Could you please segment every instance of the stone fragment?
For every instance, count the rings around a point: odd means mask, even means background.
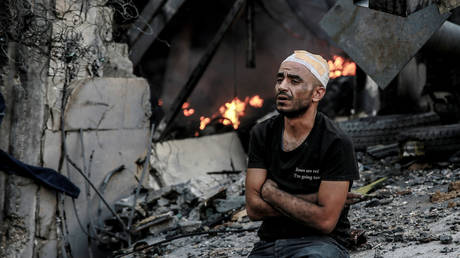
[[[451,244],[453,240],[452,236],[448,235],[441,235],[439,239],[440,240],[442,244]]]
[[[243,196],[234,196],[236,197],[231,197],[227,199],[216,199],[214,202],[217,212],[222,213],[226,213],[226,212],[238,209],[244,206],[245,204],[245,197]]]
[[[438,191],[437,191],[431,196],[430,201],[434,203],[437,202],[441,202],[455,198],[458,196],[460,196],[460,192],[454,191],[446,192],[446,193]]]
[[[451,191],[459,191],[460,193],[460,181],[454,181],[456,182],[451,182],[448,187],[448,191],[450,192]]]
[[[202,223],[201,221],[191,221],[183,219],[179,221],[178,225],[184,233],[185,232],[192,232],[197,230],[201,227]]]

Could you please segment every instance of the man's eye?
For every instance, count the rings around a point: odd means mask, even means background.
[[[283,78],[277,78],[276,81],[277,83],[281,83],[283,80]]]
[[[298,84],[301,82],[299,80],[295,80],[295,79],[291,81],[293,85],[294,84]]]

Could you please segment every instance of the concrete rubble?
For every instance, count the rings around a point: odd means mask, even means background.
[[[153,149],[151,162],[151,166],[162,175],[165,185],[177,184],[198,177],[203,180],[212,181],[218,180],[226,177],[225,173],[218,175],[218,173],[212,176],[208,176],[208,172],[237,171],[244,171],[246,167],[246,155],[239,139],[235,132],[203,137],[169,141],[156,143]]]
[[[350,257],[436,257],[442,255],[453,257],[460,255],[460,196],[457,194],[460,180],[460,168],[457,164],[442,160],[415,166],[422,161],[388,158],[378,159],[364,152],[357,152],[361,179],[355,182],[352,191],[383,177],[387,177],[360,201],[352,205],[350,212],[350,219],[355,236]],[[261,222],[250,222],[244,208],[244,173],[228,175],[215,186],[207,185],[195,178],[155,190],[145,190],[138,199],[133,226],[130,232],[133,243],[129,248],[124,241],[109,236],[121,233],[113,218],[106,220],[105,225],[99,236],[107,241],[104,246],[116,257],[246,257],[257,241],[256,230]],[[115,206],[122,218],[127,220],[128,211],[134,195],[118,201]],[[447,199],[433,199],[440,193],[454,193]]]

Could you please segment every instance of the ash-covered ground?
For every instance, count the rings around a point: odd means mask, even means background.
[[[353,257],[460,257],[460,166],[446,162],[418,162],[410,161],[402,162],[394,157],[380,160],[373,159],[362,153],[358,153],[361,179],[354,183],[353,190],[384,177],[388,178],[379,184],[361,201],[352,205],[349,216],[353,229],[362,230],[367,242],[358,246],[350,252]],[[245,216],[233,216],[233,221],[229,219],[218,225],[208,228],[209,232],[205,234],[184,237],[133,253],[132,257],[246,257],[250,252],[254,244],[258,239],[255,229],[259,226],[261,222],[252,222]],[[241,191],[232,191],[241,196],[244,192],[243,180],[236,180],[234,184],[239,184]]]

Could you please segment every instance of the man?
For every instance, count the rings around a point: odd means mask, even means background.
[[[296,51],[282,62],[276,77],[276,109],[281,114],[255,126],[251,132],[248,167],[246,178],[246,202],[247,212],[250,219],[263,221],[258,233],[261,241],[256,243],[249,257],[349,257],[348,252],[338,241],[349,231],[349,223],[347,217],[348,209],[344,207],[352,182],[359,177],[354,151],[351,141],[332,121],[317,111],[318,103],[325,94],[328,80],[328,64],[321,56],[312,54],[306,51]]]

